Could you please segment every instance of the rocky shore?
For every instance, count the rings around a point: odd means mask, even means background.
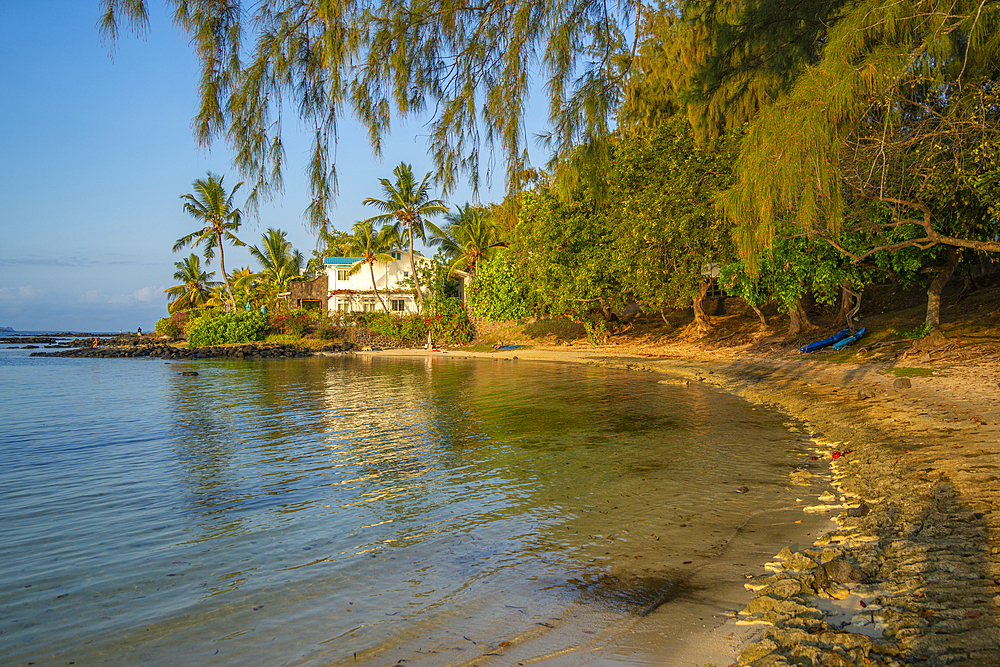
[[[804,510],[831,513],[840,527],[807,548],[783,551],[767,566],[774,574],[747,582],[756,597],[738,614],[739,624],[759,624],[767,628],[762,637],[742,650],[737,664],[752,667],[879,665],[975,666],[1000,665],[1000,403],[997,364],[953,364],[946,375],[928,368],[918,377],[899,378],[889,366],[847,366],[810,361],[646,362],[628,364],[603,359],[597,363],[670,373],[680,382],[706,382],[800,418],[813,429],[817,457],[830,461],[830,490]]]
[[[943,361],[924,356],[874,362],[832,363],[805,356],[728,355],[682,346],[645,350],[616,347],[564,349],[538,348],[495,353],[456,351],[438,355],[574,362],[664,374],[662,382],[682,384],[707,383],[797,418],[810,431],[816,462],[827,461],[829,474],[816,481],[804,467],[792,473],[788,486],[802,488],[803,510],[832,516],[838,527],[807,546],[781,551],[765,566],[770,574],[749,579],[745,586],[754,596],[734,617],[735,623],[760,628],[748,643],[730,655],[740,667],[903,665],[974,667],[1000,664],[1000,346],[990,344],[968,346]],[[824,481],[828,490],[810,499],[805,488],[808,482]],[[380,353],[428,355],[422,351]]]
[[[56,352],[34,352],[29,356],[104,358],[136,358],[147,357],[167,359],[205,359],[216,358],[254,360],[270,358],[291,358],[312,356],[318,352],[327,353],[346,352],[354,347],[352,343],[330,343],[318,349],[303,348],[275,343],[258,342],[239,345],[192,347],[181,347],[172,341],[130,335],[106,339],[97,338],[87,341],[81,341],[66,349]]]

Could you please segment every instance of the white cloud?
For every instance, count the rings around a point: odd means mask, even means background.
[[[156,300],[165,298],[161,289],[156,288],[151,286],[147,286],[133,292],[133,296],[135,300],[143,302],[150,302]]]
[[[11,300],[23,300],[34,299],[39,296],[39,291],[30,285],[15,287],[8,287],[0,288],[0,300],[10,301]]]
[[[103,299],[101,290],[88,290],[81,295],[79,301],[85,303],[91,303],[93,304],[101,302]]]
[[[102,290],[98,289],[88,290],[81,295],[79,301],[83,303],[94,304],[105,304],[117,307],[125,307],[132,306],[140,302],[151,303],[165,298],[160,289],[152,286],[149,286],[136,290],[130,294],[107,294]]]

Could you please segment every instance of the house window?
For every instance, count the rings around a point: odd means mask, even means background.
[[[401,253],[399,252],[392,252],[391,255],[393,259],[397,261],[401,259]]]
[[[391,308],[393,312],[405,312],[405,301],[402,299],[391,299]]]
[[[403,277],[404,279],[408,279],[410,274],[409,271],[404,271],[403,273]]]
[[[346,270],[338,270],[337,273],[337,280],[340,281],[344,281],[348,280],[348,271]]]
[[[705,298],[719,298],[728,296],[724,290],[722,289],[717,280],[712,279],[708,290],[706,293]]]
[[[363,308],[364,312],[375,312],[375,304],[374,300],[366,299],[363,304]]]

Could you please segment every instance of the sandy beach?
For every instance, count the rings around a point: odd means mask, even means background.
[[[661,641],[665,664],[815,665],[1000,665],[1000,477],[1000,362],[992,348],[972,348],[947,363],[916,357],[877,362],[833,363],[818,357],[768,355],[751,358],[736,351],[711,351],[677,345],[662,349],[575,345],[553,348],[535,347],[495,352],[399,350],[360,353],[398,356],[491,358],[502,364],[525,360],[591,364],[662,374],[662,381],[676,383],[704,382],[799,419],[810,432],[822,470],[802,493],[819,492],[773,525],[776,544],[785,539],[787,550],[756,554],[734,542],[731,554],[762,559],[771,577],[757,576],[744,586],[731,584],[744,575],[720,561],[719,570],[705,573],[716,584],[674,604],[674,615],[694,633],[684,642]],[[742,608],[735,619],[718,612],[734,605]]]

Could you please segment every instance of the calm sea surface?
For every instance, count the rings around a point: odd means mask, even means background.
[[[780,417],[708,388],[660,385],[654,375],[571,365],[486,360],[348,357],[259,362],[30,358],[27,350],[0,351],[0,663],[48,665],[434,665],[468,664],[515,646],[551,653],[570,648],[581,636],[598,635],[668,599],[686,562],[705,556],[763,503],[777,502],[801,446]],[[754,493],[733,493],[746,484]]]

